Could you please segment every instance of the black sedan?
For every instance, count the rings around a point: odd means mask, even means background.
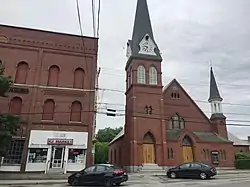
[[[167,177],[172,178],[199,178],[205,180],[203,179],[208,179],[218,174],[215,168],[205,164],[196,162],[191,162],[193,163],[185,163],[176,167],[172,168],[170,168],[167,172]]]
[[[128,176],[126,172],[121,168],[120,167],[109,164],[97,164],[84,169],[80,171],[75,173],[68,177],[68,183],[73,186],[98,185],[104,185],[105,187],[109,187],[115,185],[119,186],[122,183],[127,181],[128,180]]]

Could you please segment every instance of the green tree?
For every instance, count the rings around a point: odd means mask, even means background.
[[[108,143],[106,142],[97,142],[95,145],[95,164],[107,163],[108,159]]]
[[[108,162],[108,145],[110,141],[115,138],[115,137],[122,129],[122,127],[116,128],[112,129],[114,128],[107,127],[109,128],[101,129],[99,130],[96,137],[97,142],[95,144],[95,163],[97,164],[104,163]]]
[[[15,136],[20,131],[21,125],[20,127],[21,120],[19,116],[15,116],[7,114],[1,114],[1,110],[0,113],[0,157],[6,156],[7,152],[8,149],[12,139],[12,136]],[[4,74],[4,68],[0,62],[0,97],[6,97],[6,93],[9,89],[12,83],[12,81],[11,77],[5,77]]]
[[[250,159],[250,155],[246,153],[242,152],[238,152],[236,153],[235,154],[235,158],[236,160],[245,159]]]
[[[109,128],[100,129],[98,132],[96,137],[97,141],[102,142],[108,142],[112,141],[115,137],[122,129],[122,127],[116,128],[112,129],[114,128],[107,127]]]

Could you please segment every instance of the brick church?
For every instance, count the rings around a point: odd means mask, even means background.
[[[210,96],[208,100],[211,106],[212,114],[209,119],[175,78],[167,86],[163,87],[162,82],[162,75],[161,64],[163,60],[158,46],[154,37],[150,19],[149,12],[146,0],[138,0],[132,37],[127,44],[127,55],[128,59],[125,67],[126,73],[126,113],[124,129],[109,143],[109,162],[123,166],[130,171],[137,171],[146,164],[162,166],[174,166],[186,162],[198,161],[219,167],[234,167],[234,151],[233,142],[228,139],[228,134],[226,124],[226,118],[222,112],[222,98],[219,93],[212,68],[210,71]]]

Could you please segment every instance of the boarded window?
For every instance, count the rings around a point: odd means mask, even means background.
[[[76,88],[83,89],[84,87],[84,80],[85,74],[83,69],[81,68],[77,68],[74,73],[74,78],[73,87]]]
[[[52,65],[49,69],[48,80],[47,85],[49,86],[53,86],[57,87],[58,86],[59,78],[59,74],[60,70],[58,66],[54,65]]]
[[[14,82],[18,84],[26,84],[28,73],[29,67],[27,63],[25,62],[21,62],[17,65],[15,78]]]
[[[42,119],[45,120],[53,120],[54,118],[55,104],[54,100],[50,99],[49,99],[44,102],[43,111]]]
[[[70,121],[80,122],[81,121],[82,105],[79,101],[74,101],[71,106],[71,110]]]
[[[13,97],[10,102],[9,112],[12,114],[17,115],[21,114],[22,106],[22,99],[19,97]]]

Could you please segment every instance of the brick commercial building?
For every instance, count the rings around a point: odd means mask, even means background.
[[[219,93],[212,68],[210,72],[210,96],[208,100],[211,106],[212,115],[209,119],[175,78],[167,85],[163,89],[161,64],[162,60],[161,54],[154,37],[151,25],[148,8],[146,0],[138,0],[132,38],[127,44],[127,54],[128,60],[125,68],[127,76],[126,81],[126,107],[125,128],[109,143],[109,162],[121,165],[132,171],[136,171],[146,164],[162,166],[174,166],[186,162],[199,161],[221,167],[234,167],[234,151],[233,142],[228,139],[228,135],[226,123],[226,118],[222,112],[222,98]]]
[[[94,112],[95,84],[95,80],[97,64],[97,58],[98,42],[97,38],[87,37],[22,28],[0,25],[0,59],[6,68],[5,75],[9,75],[13,77],[14,83],[8,94],[8,98],[0,98],[0,109],[1,113],[10,113],[21,116],[23,120],[23,129],[19,137],[14,137],[7,157],[3,159],[0,171],[56,171],[60,172],[75,171],[79,170],[92,163],[92,139]]]

